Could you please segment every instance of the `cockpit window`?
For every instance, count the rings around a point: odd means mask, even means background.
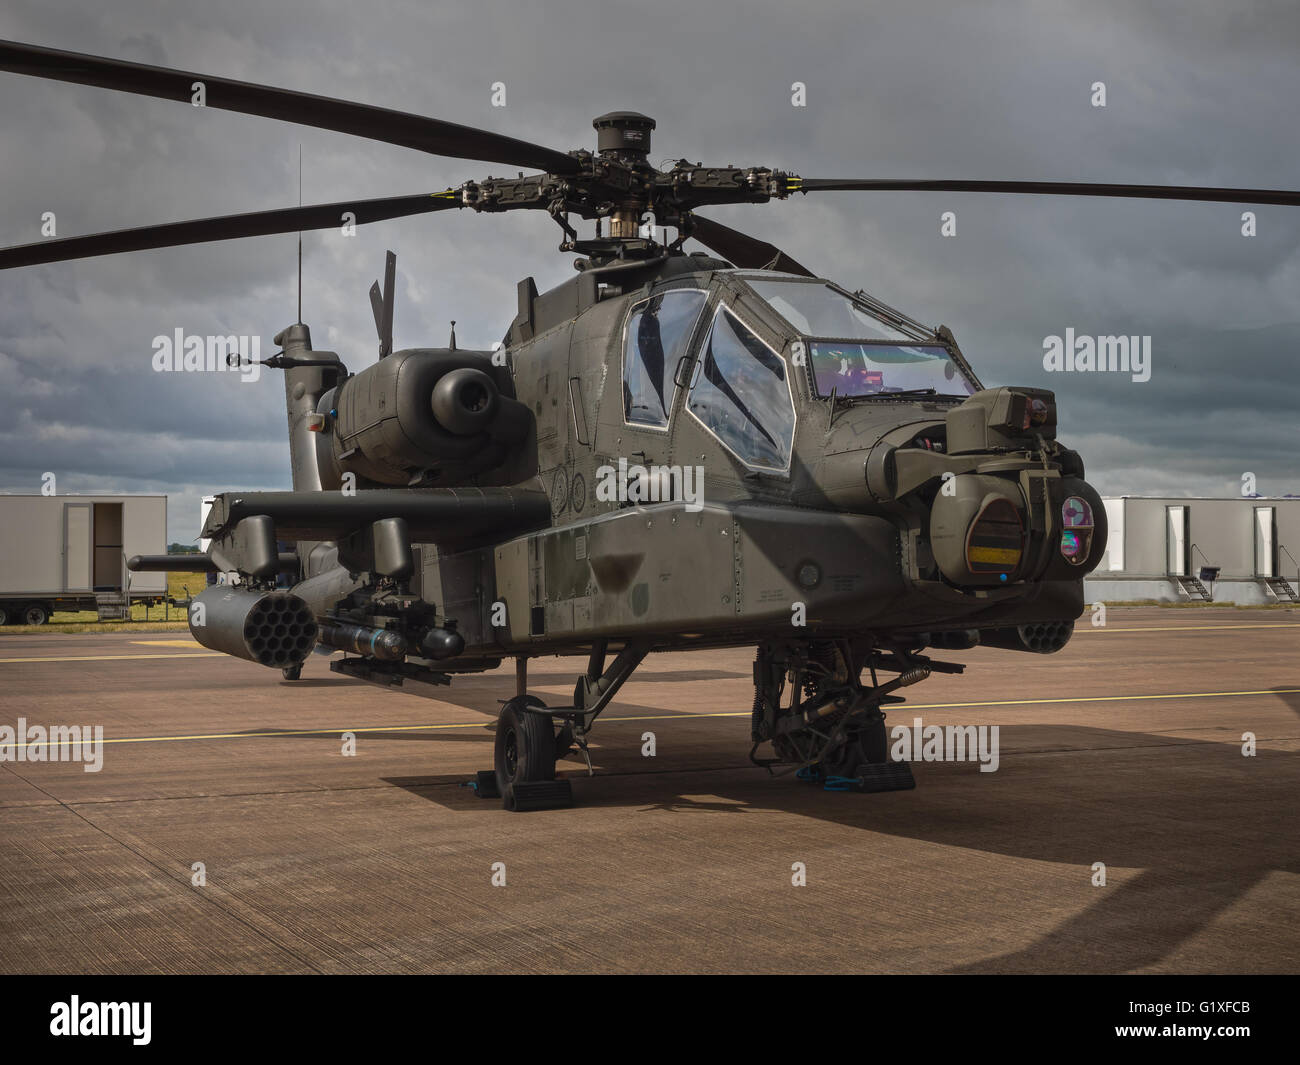
[[[935,394],[963,396],[973,394],[975,388],[956,365],[944,345],[853,344],[836,341],[809,340],[808,344],[809,358],[817,396],[847,398],[934,389]]]
[[[629,317],[625,333],[623,365],[623,386],[625,421],[630,424],[659,428],[667,427],[675,393],[674,378],[677,363],[686,353],[693,329],[706,299],[704,291],[679,290],[666,292],[636,306]]]
[[[715,315],[700,358],[700,366],[688,396],[688,410],[730,450],[750,467],[782,471],[788,467],[795,429],[795,413],[783,359],[755,335],[727,307],[720,307]]]
[[[854,339],[875,339],[908,341],[914,339],[866,312],[846,297],[825,284],[788,281],[746,279],[746,283],[800,333],[806,336]]]

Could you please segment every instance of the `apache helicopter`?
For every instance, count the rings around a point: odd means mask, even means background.
[[[378,362],[352,373],[335,352],[315,350],[301,320],[281,331],[267,364],[284,372],[293,491],[217,495],[201,534],[212,541],[205,564],[221,578],[192,603],[189,626],[199,644],[297,676],[312,649],[345,652],[331,670],[378,684],[439,683],[516,660],[517,693],[498,714],[494,771],[479,773],[478,788],[516,810],[569,802],[569,782],[555,780],[556,759],[586,752],[594,722],[650,651],[756,646],[751,759],[836,788],[876,791],[914,787],[909,765],[888,759],[883,709],[905,685],[965,668],[922,653],[988,646],[1045,654],[1062,648],[1084,606],[1082,581],[1105,551],[1106,514],[1078,453],[1059,443],[1054,393],[1030,387],[984,388],[947,328],[932,329],[868,296],[819,277],[776,247],[701,216],[698,209],[838,190],[938,190],[1298,204],[1296,192],[1018,181],[816,180],[764,166],[649,165],[653,118],[626,110],[595,118],[596,150],[561,151],[437,119],[243,82],[0,41],[0,70],[193,103],[333,130],[430,153],[541,170],[418,195],[295,207],[42,242],[0,251],[0,269],[256,235],[297,232],[454,209],[547,211],[565,233],[559,250],[578,253],[576,277],[542,294],[531,277],[519,282],[516,314],[497,349],[446,347],[392,351],[394,256],[370,294],[380,341]],[[526,690],[530,657],[587,654],[570,706],[548,707]],[[171,568],[166,555],[132,558],[134,570]],[[595,237],[580,238],[569,216],[595,222]],[[685,251],[688,238],[713,252]]]

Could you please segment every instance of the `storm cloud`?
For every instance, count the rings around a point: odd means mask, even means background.
[[[0,37],[282,86],[451,119],[568,150],[594,147],[593,116],[614,109],[640,109],[658,120],[652,159],[774,166],[808,176],[1068,180],[1296,188],[1300,183],[1294,100],[1300,97],[1300,13],[1294,5],[1233,2],[1146,4],[735,3],[483,2],[180,2],[54,5],[11,0],[0,15]],[[1300,492],[1295,351],[1300,339],[1300,209],[966,194],[834,192],[773,205],[717,209],[712,216],[773,242],[816,271],[954,332],[985,384],[1024,383],[1057,391],[1064,438],[1084,452],[1090,477],[1105,493],[1234,494],[1249,470],[1264,493]],[[38,492],[42,472],[56,472],[60,492],[153,491],[171,494],[171,539],[195,537],[199,494],[231,488],[288,487],[282,387],[274,371],[252,385],[231,374],[154,373],[151,339],[171,333],[261,335],[263,347],[296,316],[296,238],[290,234],[51,265],[0,273],[0,491]],[[49,211],[61,236],[296,204],[300,147],[305,203],[433,191],[493,173],[493,165],[451,160],[290,124],[0,73],[0,244],[37,242]],[[377,346],[366,292],[390,247],[398,253],[397,346],[443,345],[452,318],[462,345],[490,347],[512,319],[517,279],[532,274],[543,289],[573,274],[556,226],[543,215],[448,213],[363,226],[353,239],[332,231],[305,234],[303,312],[317,347],[336,350],[354,371],[374,360]],[[1152,378],[1044,371],[1043,338],[1065,332],[1151,336]],[[1242,211],[1255,211],[1257,236],[1242,236]],[[793,83],[805,83],[807,106],[791,106]],[[1106,83],[1106,107],[1092,106],[1094,82]],[[942,213],[955,213],[956,235],[941,235]],[[506,107],[491,105],[495,82],[505,83]]]

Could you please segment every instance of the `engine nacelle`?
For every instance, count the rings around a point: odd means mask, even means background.
[[[393,353],[323,394],[317,408],[317,462],[323,489],[340,489],[344,472],[349,472],[368,485],[455,484],[463,478],[519,462],[519,443],[527,437],[533,421],[530,411],[513,396],[513,383],[506,368],[493,365],[490,352],[443,349],[413,349]]]

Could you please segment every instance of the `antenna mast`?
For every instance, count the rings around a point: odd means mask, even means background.
[[[302,231],[298,230],[298,272],[297,295],[297,318],[298,324],[302,324],[301,302],[302,296]],[[299,207],[302,207],[302,146],[300,142],[299,151]]]

